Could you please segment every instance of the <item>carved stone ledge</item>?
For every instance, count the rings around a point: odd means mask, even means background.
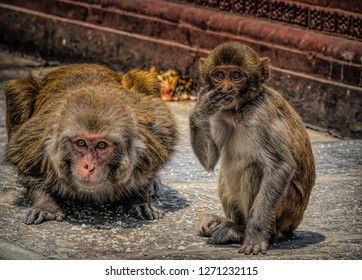
[[[306,27],[310,29],[352,37],[361,41],[362,37],[362,14],[349,12],[341,10],[295,2],[279,0],[192,0],[175,0],[169,2],[185,2],[217,9],[224,11],[229,11],[238,14],[242,14],[265,18],[277,21],[281,21]]]

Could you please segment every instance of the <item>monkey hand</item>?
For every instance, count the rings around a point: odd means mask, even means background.
[[[154,204],[156,203],[148,202],[144,202],[146,203],[137,204],[133,204],[128,212],[128,214],[137,218],[141,220],[147,219],[148,220],[162,219],[164,216],[165,212]]]
[[[54,220],[61,221],[65,218],[65,214],[62,211],[58,210],[54,212],[48,211],[49,210],[44,210],[34,207],[27,211],[25,218],[25,223],[28,224],[39,224],[46,221]]]
[[[199,100],[197,106],[199,111],[201,115],[206,116],[210,116],[218,112],[232,103],[236,94],[236,92],[232,91],[222,91],[221,88],[217,88],[205,93],[203,92],[203,88],[199,93]]]
[[[267,241],[262,240],[256,241],[258,240],[252,240],[255,238],[246,238],[243,244],[238,251],[240,253],[245,253],[243,254],[248,255],[252,254],[257,255],[260,251],[262,254],[266,254],[268,243]]]

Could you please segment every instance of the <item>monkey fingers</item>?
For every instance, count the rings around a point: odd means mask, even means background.
[[[45,210],[41,210],[36,208],[32,208],[26,212],[25,223],[28,224],[39,224],[43,222],[53,220],[62,221],[65,217],[64,213],[60,211],[53,213],[50,212]]]
[[[155,205],[154,203],[150,203],[149,205],[151,209],[153,217],[155,218],[153,219],[162,219],[164,217],[165,213],[162,209],[156,206]]]
[[[246,244],[244,243],[238,251],[238,253],[243,253],[246,255],[250,255],[251,253],[255,255],[257,255],[260,251],[262,254],[266,254],[267,249],[268,245],[268,242],[262,241],[258,242],[260,243],[252,244]]]
[[[146,220],[144,219],[150,220],[159,219],[163,218],[164,214],[163,210],[155,206],[154,203],[146,202],[147,203],[138,204],[134,204],[128,212],[130,215],[135,217],[141,220]]]
[[[224,107],[228,105],[233,101],[234,97],[234,95],[229,92],[223,91],[218,90],[220,89],[216,89],[211,91],[207,94],[207,96],[200,105],[200,109],[203,115],[212,115],[219,111]]]

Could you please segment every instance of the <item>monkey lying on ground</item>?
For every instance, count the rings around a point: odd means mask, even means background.
[[[205,88],[200,91],[198,101],[190,116],[191,141],[194,152],[206,170],[213,170],[221,156],[221,165],[218,183],[219,194],[226,218],[210,214],[202,219],[199,229],[199,235],[213,238],[214,243],[244,242],[238,252],[248,254],[266,253],[269,241],[280,233],[289,234],[300,224],[315,180],[315,164],[308,135],[302,121],[298,115],[281,95],[263,84],[269,78],[269,58],[261,58],[250,48],[235,42],[220,45],[211,52],[207,58],[200,61],[200,72]]]
[[[64,200],[92,201],[120,205],[131,214],[141,219],[145,218],[150,220],[164,217],[164,212],[156,206],[152,199],[158,192],[160,182],[157,176],[158,171],[170,158],[173,153],[178,135],[174,119],[167,106],[159,98],[154,98],[159,83],[157,77],[142,71],[133,71],[123,77],[107,68],[97,65],[78,64],[66,66],[53,71],[39,81],[31,77],[10,81],[7,85],[5,91],[6,96],[8,141],[4,155],[5,160],[16,167],[27,190],[32,206],[26,216],[26,224],[37,224],[49,220],[62,221],[65,216],[54,198],[58,197]]]

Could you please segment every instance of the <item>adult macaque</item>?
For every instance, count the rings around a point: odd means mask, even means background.
[[[200,61],[200,74],[205,87],[200,91],[197,103],[190,116],[191,141],[194,152],[206,170],[213,170],[221,156],[221,165],[218,186],[219,194],[226,218],[208,214],[202,219],[199,230],[199,235],[210,237],[217,243],[244,242],[238,252],[248,254],[266,253],[269,241],[280,233],[289,234],[300,224],[315,180],[315,164],[308,135],[302,121],[298,115],[280,94],[263,84],[269,77],[269,58],[260,58],[251,48],[235,42],[220,45],[211,52],[207,58]]]
[[[7,125],[9,140],[4,153],[5,160],[15,166],[20,174],[21,180],[27,189],[32,206],[26,216],[26,224],[37,224],[49,220],[63,221],[64,214],[54,197],[64,200],[95,201],[101,203],[110,203],[123,206],[129,213],[141,219],[145,218],[150,220],[162,218],[164,213],[151,199],[158,194],[159,182],[157,174],[161,167],[171,158],[178,136],[174,119],[167,106],[158,98],[152,98],[153,92],[158,82],[156,77],[141,71],[132,72],[131,90],[122,85],[122,77],[109,69],[98,65],[79,64],[66,66],[53,71],[40,80],[36,80],[31,77],[10,81],[5,89],[7,109]],[[143,82],[138,86],[137,78]]]

